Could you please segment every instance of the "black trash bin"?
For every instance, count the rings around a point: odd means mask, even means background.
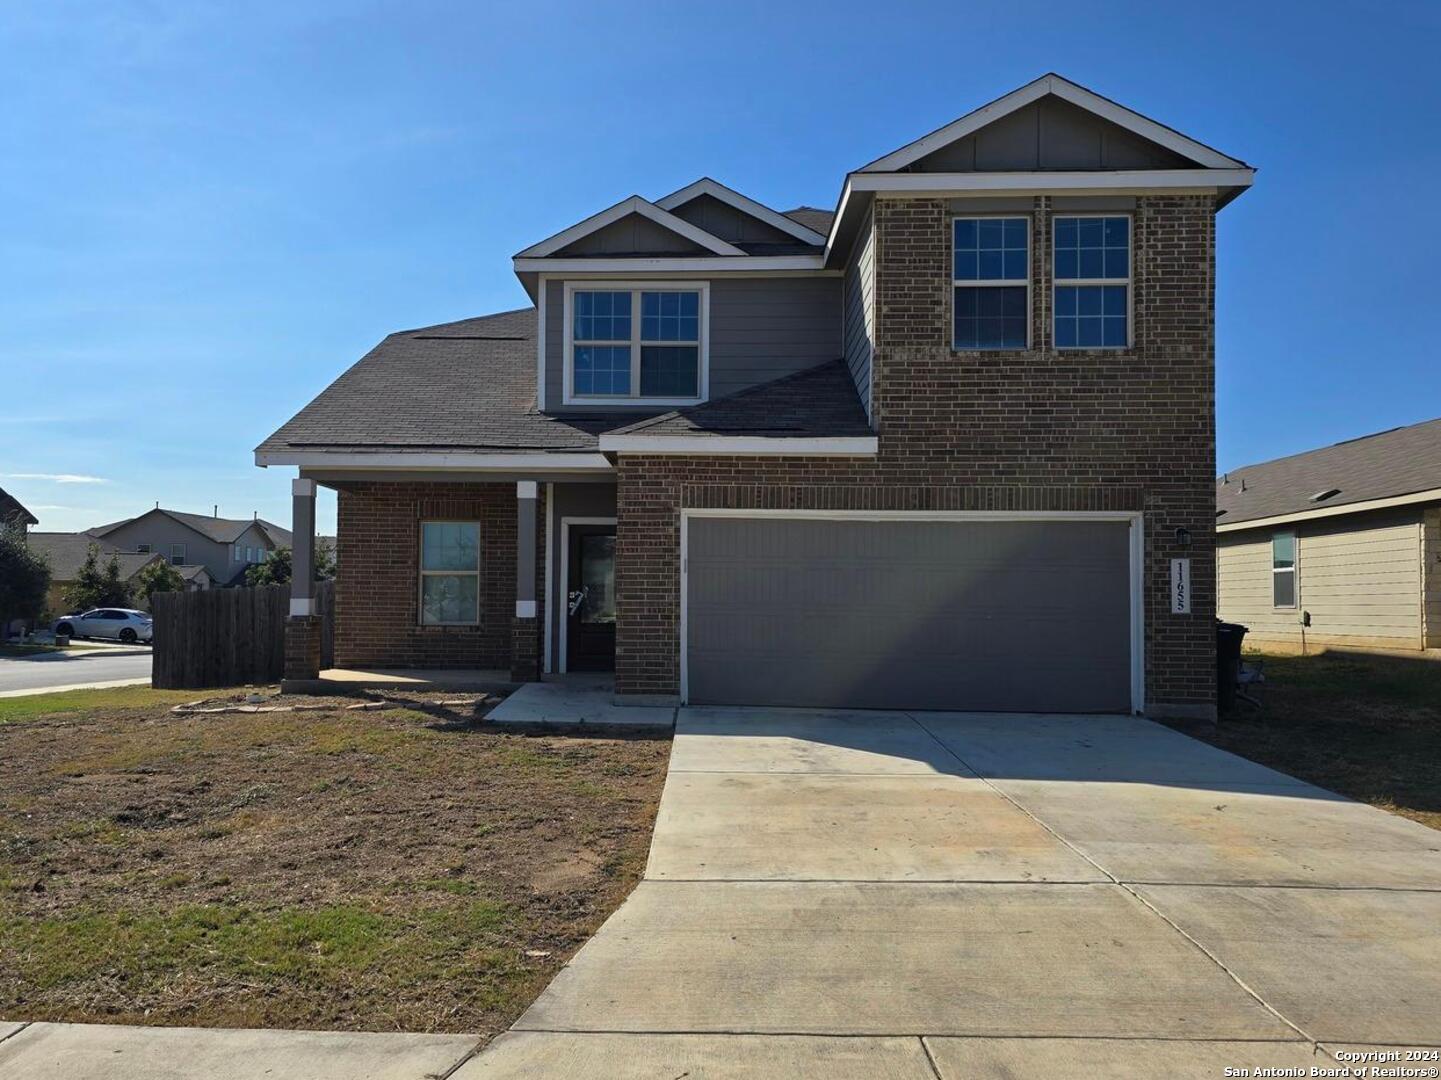
[[[1217,647],[1217,703],[1218,713],[1225,713],[1235,708],[1243,639],[1249,629],[1243,625],[1218,621],[1216,629]]]

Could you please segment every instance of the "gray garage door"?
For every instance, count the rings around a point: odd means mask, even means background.
[[[692,517],[688,523],[686,673],[690,703],[1025,711],[1129,712],[1131,707],[1128,524],[1112,522],[914,522]]]

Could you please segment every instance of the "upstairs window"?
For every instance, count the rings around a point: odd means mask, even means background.
[[[184,565],[185,563],[187,549],[185,544],[170,544],[170,561],[172,565]]]
[[[692,403],[704,398],[706,347],[704,336],[708,290],[703,286],[680,288],[655,286],[626,289],[574,289],[568,293],[570,301],[567,354],[567,403],[598,399],[664,404]]]
[[[1131,271],[1130,218],[1125,216],[1079,216],[1054,218],[1054,286],[1055,328],[1054,341],[1057,348],[1126,348],[1130,343],[1129,328]]]
[[[953,225],[953,348],[960,350],[1001,349],[1024,349],[1028,346],[1029,280],[1029,218],[955,218]]]
[[[1295,608],[1297,604],[1296,575],[1296,534],[1292,532],[1274,534],[1272,541],[1272,564],[1273,608]]]

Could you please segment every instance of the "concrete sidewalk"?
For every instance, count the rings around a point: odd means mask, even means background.
[[[0,1023],[0,1076],[8,1080],[198,1080],[400,1080],[420,1080],[448,1075],[471,1056],[480,1042],[477,1036],[238,1030],[37,1023],[26,1025]]]

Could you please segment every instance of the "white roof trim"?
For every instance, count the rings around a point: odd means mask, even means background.
[[[878,439],[874,437],[843,437],[823,438],[701,435],[688,436],[602,435],[598,443],[603,452],[624,453],[724,455],[875,456],[878,451]]]
[[[407,470],[516,471],[527,470],[571,473],[581,471],[612,472],[614,467],[603,455],[596,453],[551,453],[415,452],[303,451],[255,451],[256,466],[296,466],[303,468],[369,469],[379,471]]]
[[[820,254],[784,256],[746,256],[742,258],[707,257],[623,257],[554,258],[517,256],[512,260],[515,273],[542,272],[574,276],[589,273],[612,273],[621,271],[632,274],[646,274],[660,272],[702,273],[707,274],[810,271],[824,270],[824,258]]]
[[[665,228],[719,255],[746,256],[745,252],[638,196],[634,195],[518,253],[517,258],[546,256],[633,213],[646,217]]]
[[[672,211],[702,195],[708,195],[750,216],[799,239],[818,246],[823,246],[827,237],[808,228],[778,212],[710,178],[705,177],[656,201],[655,205],[667,211]]]
[[[847,191],[874,191],[920,193],[983,192],[989,191],[1070,192],[1085,190],[1117,190],[1193,189],[1198,190],[1251,186],[1255,170],[1248,168],[1228,169],[1076,171],[1034,172],[886,173],[856,173],[847,178]]]
[[[1430,502],[1441,502],[1441,488],[1404,495],[1323,507],[1274,516],[1231,522],[1218,521],[1216,528],[1217,533],[1225,533],[1264,528],[1296,522],[1325,518]]]
[[[1208,168],[1225,169],[1246,168],[1245,164],[1053,73],[1044,76],[862,167],[859,172],[887,172],[902,169],[933,152],[961,139],[1049,94],[1054,95]]]

